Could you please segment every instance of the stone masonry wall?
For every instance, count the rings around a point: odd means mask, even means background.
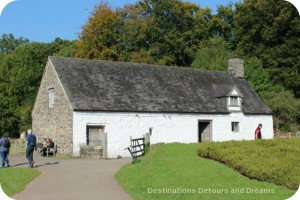
[[[51,62],[52,61],[48,61],[44,73],[36,100],[33,110],[32,115],[32,128],[38,139],[38,141],[42,141],[42,138],[49,136],[57,144],[58,148],[58,154],[68,155],[72,155],[72,151],[73,147],[72,142],[72,122],[73,118],[72,109],[70,104],[53,66]],[[54,89],[54,105],[50,109],[49,104],[49,89]]]
[[[245,62],[243,58],[237,57],[232,57],[228,59],[228,71],[233,74],[238,78],[244,78],[244,62]]]

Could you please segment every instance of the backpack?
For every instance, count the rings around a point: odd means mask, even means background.
[[[5,138],[7,139],[4,139],[4,143],[1,145],[6,148],[10,148],[10,143],[9,139]]]

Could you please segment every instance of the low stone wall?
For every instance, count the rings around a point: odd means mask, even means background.
[[[88,158],[99,159],[103,159],[103,148],[100,146],[81,145],[80,150],[80,157],[83,158]]]

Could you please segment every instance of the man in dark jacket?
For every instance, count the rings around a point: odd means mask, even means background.
[[[1,138],[0,141],[0,152],[2,163],[1,169],[2,168],[6,167],[5,166],[5,162],[7,165],[8,168],[10,166],[9,162],[8,155],[10,144],[10,142],[8,138],[8,134],[6,133],[4,133]]]
[[[28,129],[27,132],[28,134],[26,138],[27,144],[26,153],[26,157],[29,162],[29,167],[31,167],[31,169],[34,165],[33,157],[33,153],[36,147],[36,137],[33,133],[31,129]]]

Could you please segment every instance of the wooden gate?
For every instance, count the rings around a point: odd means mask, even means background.
[[[138,138],[134,139],[131,139],[131,145],[127,148],[129,151],[133,159],[133,162],[135,162],[139,159],[138,158],[145,155],[145,138]]]

